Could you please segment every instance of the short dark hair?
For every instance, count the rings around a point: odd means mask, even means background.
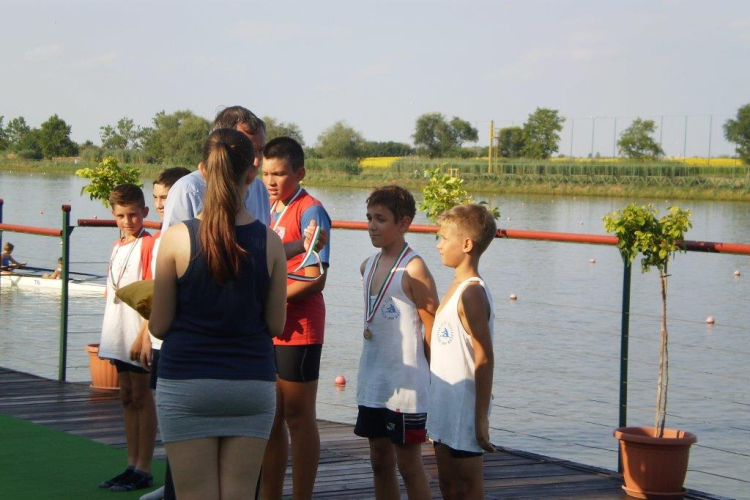
[[[190,170],[184,167],[173,167],[162,170],[156,180],[153,181],[153,185],[158,184],[162,185],[167,188],[171,188],[179,179],[191,173]]]
[[[266,144],[263,150],[263,157],[266,159],[277,159],[286,161],[291,166],[293,171],[295,172],[304,167],[304,152],[302,146],[294,139],[290,137],[277,137]]]
[[[439,225],[452,225],[461,234],[471,239],[474,243],[480,256],[486,250],[497,235],[497,228],[495,220],[493,216],[485,206],[478,204],[457,205],[437,216]]]
[[[218,112],[211,127],[211,131],[221,128],[235,128],[240,124],[246,124],[251,134],[255,135],[261,131],[266,132],[265,123],[253,113],[249,110],[240,106],[230,106]]]
[[[109,196],[109,202],[112,209],[116,205],[124,206],[129,205],[136,204],[141,208],[145,207],[145,200],[143,192],[141,188],[134,184],[127,183],[125,184],[121,184],[112,189]]]
[[[389,185],[374,189],[366,201],[368,207],[375,205],[382,205],[394,214],[395,220],[397,223],[405,216],[409,217],[413,220],[416,214],[416,206],[414,198],[408,190],[396,185]]]

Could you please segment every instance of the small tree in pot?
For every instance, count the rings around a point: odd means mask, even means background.
[[[680,498],[683,493],[682,487],[687,469],[687,455],[690,445],[696,441],[694,435],[680,431],[665,431],[667,405],[668,373],[667,287],[669,274],[668,267],[670,261],[677,251],[684,251],[682,244],[685,232],[692,227],[690,211],[673,206],[668,209],[668,213],[657,219],[658,212],[652,205],[642,206],[631,204],[622,210],[607,215],[603,218],[606,231],[618,236],[618,247],[624,260],[632,263],[640,253],[642,270],[646,272],[655,267],[659,273],[662,303],[661,316],[661,332],[656,413],[653,428],[620,428],[614,433],[621,441],[626,493],[646,499],[645,493],[656,491],[658,487],[648,479],[630,478],[637,472],[656,472],[660,479],[666,479],[671,476],[671,483],[664,486],[667,496],[662,498]],[[652,463],[640,456],[626,458],[625,441],[636,442],[642,445],[647,441],[653,441],[674,448],[678,445],[683,453],[680,459],[682,471],[671,475],[665,473],[657,464],[663,457]],[[653,434],[649,440],[646,432]]]

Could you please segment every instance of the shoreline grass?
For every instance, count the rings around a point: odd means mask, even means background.
[[[746,177],[710,177],[701,185],[648,185],[654,177],[643,177],[641,183],[637,177],[631,177],[625,184],[609,184],[597,183],[594,175],[589,182],[585,177],[563,176],[558,175],[529,177],[495,174],[476,174],[472,172],[461,172],[465,188],[472,193],[497,194],[543,194],[561,196],[575,196],[682,199],[736,201],[750,201],[750,180]],[[372,189],[377,186],[395,183],[413,191],[421,191],[427,181],[423,178],[421,169],[384,168],[379,167],[365,167],[358,176],[335,170],[308,170],[305,183],[310,186]],[[84,162],[76,163],[70,159],[30,161],[17,159],[0,159],[0,172],[37,174],[42,175],[75,175],[75,171],[81,168],[96,166],[96,163]],[[138,165],[144,179],[156,178],[165,165]],[[714,181],[727,184],[723,186],[711,185]],[[441,163],[456,164],[449,160]]]

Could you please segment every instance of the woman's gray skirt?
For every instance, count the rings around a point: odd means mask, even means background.
[[[249,380],[192,379],[180,380],[159,378],[156,394],[157,413],[162,442],[171,442],[210,437],[227,437],[238,436],[268,439],[275,414],[276,396],[276,382]]]

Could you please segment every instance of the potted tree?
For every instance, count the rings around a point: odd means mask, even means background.
[[[698,440],[694,434],[680,430],[665,428],[667,406],[668,372],[667,290],[669,261],[677,251],[683,250],[682,243],[684,234],[692,225],[690,220],[691,212],[676,206],[669,207],[667,214],[660,218],[656,209],[652,205],[642,206],[631,204],[622,210],[607,215],[603,218],[606,231],[618,236],[618,247],[623,258],[631,264],[640,253],[642,269],[645,273],[655,267],[659,273],[661,288],[661,336],[658,377],[656,414],[653,427],[625,427],[615,430],[614,435],[619,441],[623,467],[624,489],[629,496],[640,498],[678,499],[684,496],[683,482],[686,476],[690,446]]]

